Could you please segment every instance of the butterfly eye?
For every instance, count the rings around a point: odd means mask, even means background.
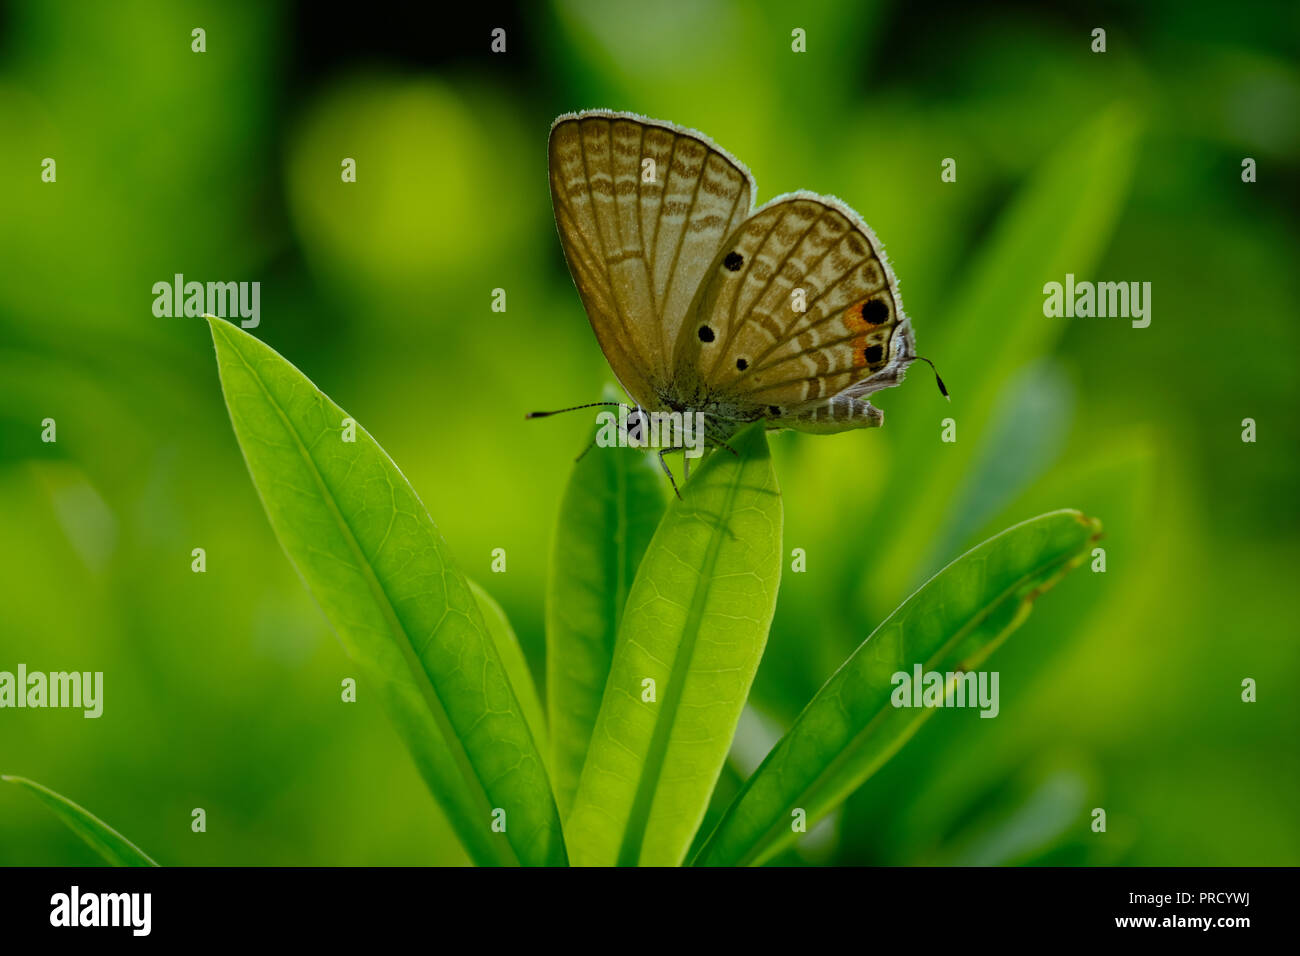
[[[747,369],[749,364],[746,358],[738,358],[736,361],[736,367],[739,371],[743,371]]]
[[[866,322],[879,325],[889,317],[889,308],[887,304],[879,299],[873,299],[863,304],[861,311],[862,317]]]
[[[744,261],[742,256],[737,252],[733,251],[724,258],[723,265],[730,271],[734,272],[739,270],[742,266]]]
[[[714,341],[715,335],[711,327],[705,324],[698,329],[698,336],[701,341],[706,343]]]
[[[781,415],[781,409],[779,406],[771,405],[768,410],[771,416],[777,417]]]
[[[639,440],[643,433],[644,417],[644,413],[640,410],[636,410],[627,416],[626,427],[626,434],[633,439]]]

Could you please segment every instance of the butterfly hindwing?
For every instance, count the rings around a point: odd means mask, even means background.
[[[911,332],[897,292],[897,283],[872,232],[851,210],[832,198],[800,193],[774,200],[757,211],[730,236],[716,254],[676,343],[673,372],[690,400],[708,395],[745,417],[764,417],[781,426],[823,428],[828,421],[841,421],[846,428],[880,423],[880,413],[860,399],[878,388],[897,383],[914,354]]]
[[[652,408],[672,372],[672,350],[682,321],[703,278],[721,246],[751,212],[753,185],[748,170],[704,137],[678,127],[623,113],[593,111],[560,117],[552,127],[549,148],[550,182],[556,219],[565,255],[600,345],[624,388],[641,404]]]

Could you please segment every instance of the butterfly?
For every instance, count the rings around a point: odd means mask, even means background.
[[[834,197],[800,191],[779,196],[754,210],[755,181],[746,167],[700,132],[630,113],[594,110],[559,116],[551,127],[548,149],[550,189],[558,231],[567,263],[599,344],[615,376],[641,413],[702,413],[707,444],[721,446],[742,426],[761,420],[768,428],[827,433],[882,425],[884,414],[867,400],[873,392],[899,384],[916,355],[913,331],[899,297],[897,281],[874,233],[852,209]]]

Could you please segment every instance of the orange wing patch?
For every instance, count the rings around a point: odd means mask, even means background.
[[[852,361],[854,368],[862,368],[878,364],[883,357],[883,349],[879,344],[881,336],[870,334],[879,330],[891,319],[891,311],[886,297],[875,294],[850,305],[843,313],[843,324],[850,333],[858,333],[851,339]]]

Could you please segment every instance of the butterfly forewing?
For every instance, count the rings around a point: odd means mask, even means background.
[[[848,389],[856,396],[898,381],[901,370],[912,357],[911,339],[893,276],[871,232],[850,210],[831,198],[799,193],[764,205],[729,238],[713,261],[676,344],[675,374],[678,381],[695,383],[688,391],[723,397],[728,405],[761,407],[763,418],[796,419]],[[868,414],[847,402],[844,414]]]
[[[620,382],[638,403],[653,409],[672,372],[672,349],[691,302],[723,243],[751,212],[753,186],[748,171],[703,137],[674,126],[620,113],[593,112],[560,118],[552,128],[549,151],[552,198],[564,252],[597,338]]]

